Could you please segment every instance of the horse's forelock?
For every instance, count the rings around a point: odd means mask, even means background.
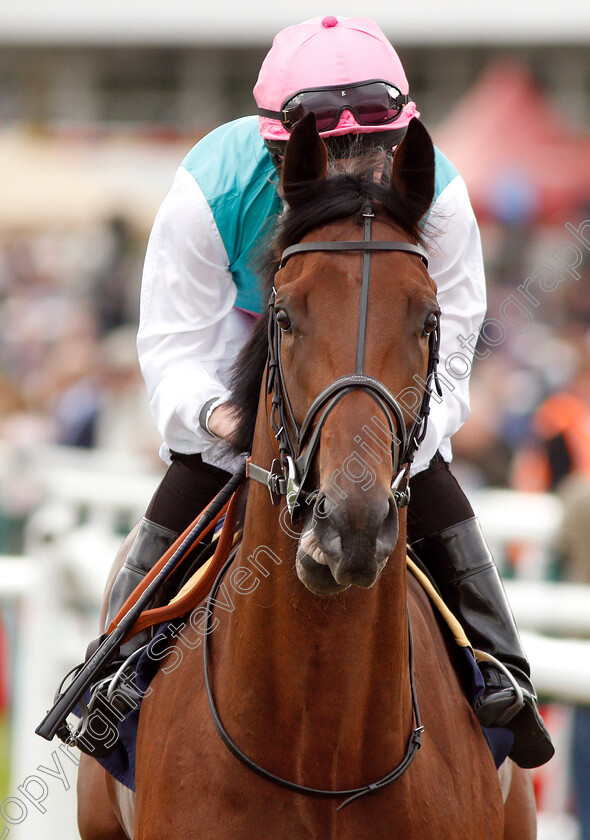
[[[376,202],[376,208],[392,221],[413,240],[419,242],[421,238],[421,231],[414,214],[410,212],[408,197],[399,195],[392,186],[392,153],[382,148],[375,148],[359,156],[353,144],[348,155],[344,157],[330,159],[327,178],[301,183],[298,188],[298,197],[296,205],[287,208],[280,218],[273,244],[275,254],[298,241],[313,229],[337,220],[357,216],[361,216],[367,197]]]

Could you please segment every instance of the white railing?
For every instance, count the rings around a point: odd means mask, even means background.
[[[0,837],[15,840],[77,840],[75,794],[77,753],[65,751],[56,738],[49,744],[33,732],[49,707],[61,677],[84,658],[86,644],[98,633],[97,616],[106,577],[125,530],[142,514],[160,478],[158,470],[141,459],[43,446],[30,452],[0,452],[0,495],[9,507],[15,497],[33,500],[34,506],[28,521],[25,550],[27,557],[0,557],[0,599],[11,636],[12,684],[11,746],[11,778],[8,798],[0,806]]]
[[[475,512],[481,522],[484,533],[500,570],[505,571],[508,564],[508,554],[511,547],[518,543],[518,578],[529,580],[545,580],[551,565],[552,555],[562,518],[562,509],[559,499],[552,494],[528,493],[494,488],[471,493],[470,498]]]

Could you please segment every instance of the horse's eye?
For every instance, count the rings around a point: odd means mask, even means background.
[[[423,335],[427,336],[431,334],[436,328],[438,324],[438,315],[435,313],[431,313],[426,317],[423,327]]]
[[[288,315],[285,310],[281,309],[277,309],[275,312],[275,318],[276,322],[280,329],[284,332],[291,332],[291,322]]]

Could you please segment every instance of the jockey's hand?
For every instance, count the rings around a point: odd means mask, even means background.
[[[226,439],[233,433],[237,425],[235,417],[231,407],[227,404],[223,404],[216,407],[211,414],[208,421],[208,425],[210,432],[218,437]]]

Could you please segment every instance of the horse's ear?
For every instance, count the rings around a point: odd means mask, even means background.
[[[394,153],[392,173],[392,183],[394,190],[405,199],[411,212],[413,212],[416,225],[430,207],[434,196],[435,176],[434,147],[429,134],[421,122],[414,117],[409,123],[405,136]]]
[[[302,182],[325,178],[327,170],[328,155],[327,148],[316,129],[316,122],[315,115],[311,112],[295,124],[287,144],[282,167],[281,184],[284,197],[288,204],[292,205],[297,203],[297,199],[301,192],[299,188]]]

